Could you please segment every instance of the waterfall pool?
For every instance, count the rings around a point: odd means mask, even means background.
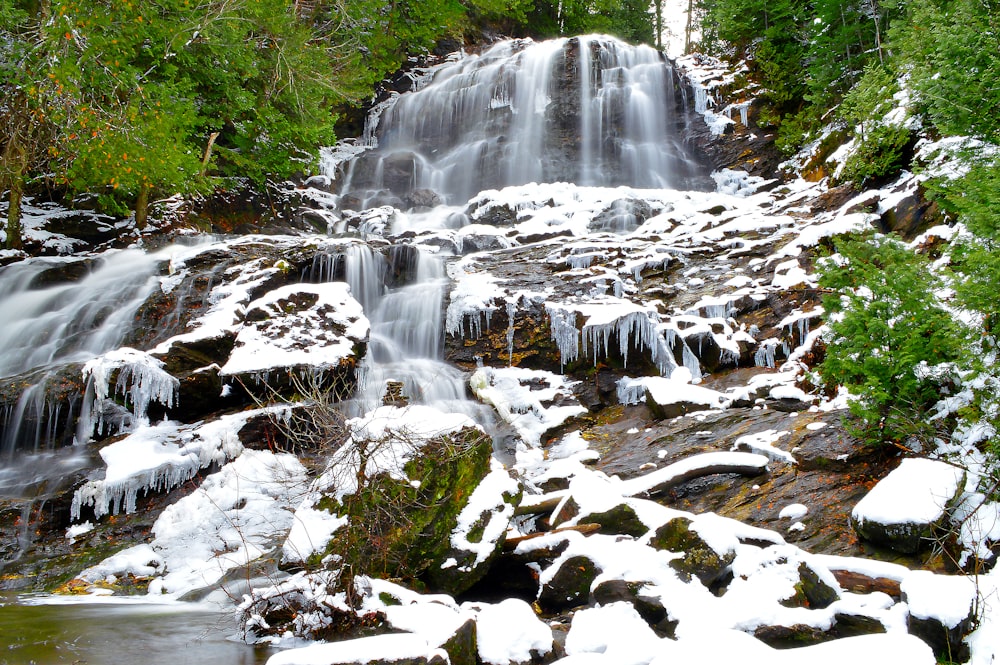
[[[208,604],[177,603],[155,604],[139,601],[100,602],[92,598],[83,600],[0,593],[0,665],[24,665],[31,663],[54,665],[85,663],[89,665],[194,665],[212,664],[239,665],[260,665],[272,654],[272,649],[249,646],[239,639],[233,613]]]

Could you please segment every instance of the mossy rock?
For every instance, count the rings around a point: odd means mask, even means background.
[[[601,526],[597,533],[608,535],[617,535],[621,534],[639,537],[649,532],[649,527],[639,519],[633,508],[626,503],[621,503],[606,511],[586,514],[580,517],[577,523],[597,524]]]
[[[369,479],[357,493],[345,497],[342,505],[330,496],[318,501],[318,507],[349,516],[349,524],[335,534],[315,563],[330,555],[350,573],[415,582],[420,586],[426,584],[429,569],[440,569],[450,555],[450,537],[457,524],[457,517],[468,502],[471,494],[489,470],[492,448],[491,439],[477,428],[468,427],[459,431],[431,439],[404,466],[405,480],[382,474]],[[454,594],[462,590],[456,582],[451,590]]]
[[[455,634],[440,646],[449,654],[450,665],[477,665],[478,649],[477,642],[476,623],[474,619],[470,619],[459,627]]]
[[[429,567],[423,578],[430,588],[440,592],[456,595],[467,590],[482,579],[503,548],[507,529],[523,494],[520,484],[507,477],[507,487],[489,496],[478,496],[482,491],[488,493],[499,489],[494,482],[487,481],[480,484],[474,491],[476,498],[470,498],[470,505],[483,508],[472,525],[464,534],[464,539],[453,532],[449,542],[443,544],[445,551],[443,555],[446,565]],[[492,474],[507,474],[498,463]],[[488,547],[490,553],[481,555]]]
[[[722,578],[735,557],[735,553],[731,552],[720,553],[711,547],[697,532],[691,528],[692,520],[685,517],[676,517],[658,528],[648,544],[656,549],[684,554],[681,558],[671,560],[669,566],[686,577],[695,576],[706,586],[710,586]]]
[[[794,586],[795,592],[793,596],[782,601],[781,604],[787,607],[804,607],[812,609],[824,609],[840,598],[839,592],[821,579],[819,575],[804,561],[799,564],[797,571],[800,579]]]
[[[568,558],[562,562],[552,579],[542,586],[538,599],[539,607],[548,612],[556,612],[588,603],[592,584],[602,569],[587,556],[577,555]]]

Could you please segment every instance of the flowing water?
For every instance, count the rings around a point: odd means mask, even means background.
[[[403,208],[426,208],[413,200],[422,189],[452,207],[409,214],[411,228],[468,223],[460,208],[480,190],[536,182],[568,181],[582,185],[684,188],[703,186],[704,168],[691,158],[680,136],[686,117],[673,68],[652,48],[632,47],[604,36],[537,42],[503,41],[480,55],[466,56],[437,70],[433,79],[418,91],[401,96],[366,128],[367,151],[335,168],[344,209],[388,202]],[[85,259],[32,259],[0,269],[0,381],[20,396],[0,413],[0,496],[20,496],[25,487],[69,476],[83,464],[70,443],[87,438],[73,424],[86,419],[84,393],[56,409],[47,395],[71,373],[79,381],[78,364],[121,345],[139,307],[157,286],[165,255],[128,250]],[[492,412],[467,397],[467,376],[442,361],[444,308],[448,286],[443,257],[413,246],[373,247],[359,241],[336,255],[318,257],[308,278],[314,281],[346,280],[371,321],[370,350],[360,366],[360,392],[348,408],[357,415],[381,403],[388,381],[400,382],[409,400],[467,414],[492,428]],[[127,605],[47,605],[0,598],[0,663],[210,663],[258,663],[262,652],[226,639],[233,631],[219,614],[198,609]]]
[[[0,665],[138,665],[261,665],[271,653],[267,648],[254,648],[236,639],[236,628],[232,613],[201,605],[163,605],[132,603],[39,603],[36,597],[18,598],[0,593]]]
[[[351,205],[404,201],[416,190],[432,190],[444,203],[461,204],[481,190],[537,182],[570,182],[581,185],[608,186],[626,185],[638,188],[693,188],[705,174],[682,141],[680,131],[686,119],[675,72],[658,52],[646,46],[633,47],[608,37],[592,36],[542,42],[508,41],[499,43],[481,55],[467,57],[436,72],[432,82],[416,92],[405,94],[369,123],[365,138],[372,150],[349,162],[341,189]]]

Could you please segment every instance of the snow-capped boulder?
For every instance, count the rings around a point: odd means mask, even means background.
[[[554,612],[559,611],[588,603],[592,584],[603,569],[589,556],[580,554],[562,558],[554,563],[551,570],[547,570],[538,597],[538,604],[546,611]]]
[[[729,401],[725,395],[710,389],[663,377],[651,377],[644,380],[646,403],[655,417],[659,419],[669,419],[693,412],[716,408],[723,408]]]
[[[951,510],[964,488],[966,474],[964,470],[941,461],[917,458],[902,460],[899,466],[879,482],[853,509],[850,519],[854,528],[863,539],[900,552],[913,553],[930,543],[936,530],[943,526]]]
[[[705,586],[710,586],[722,578],[735,558],[735,538],[728,542],[715,542],[711,543],[702,536],[696,524],[688,517],[676,517],[658,528],[649,540],[649,544],[656,549],[669,551],[683,555],[670,561],[670,566],[686,577],[697,577]]]
[[[969,657],[969,646],[962,641],[972,629],[976,621],[978,594],[975,582],[969,577],[937,575],[927,571],[911,571],[901,582],[902,599],[908,604],[909,614],[908,628],[910,633],[918,637],[931,646],[938,657],[953,662],[965,662]]]

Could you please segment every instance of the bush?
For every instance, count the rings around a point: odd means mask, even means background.
[[[902,445],[910,438],[924,439],[931,434],[923,416],[940,399],[940,389],[932,377],[917,369],[925,365],[932,367],[957,360],[961,357],[965,340],[962,329],[938,299],[937,294],[942,285],[926,258],[914,253],[899,241],[883,236],[861,236],[834,241],[839,255],[826,259],[821,266],[820,285],[831,291],[824,301],[830,328],[826,356],[819,369],[826,383],[848,387],[852,395],[849,408],[858,421],[855,431],[866,442],[877,445],[890,444]]]
[[[840,180],[854,182],[860,187],[869,181],[882,179],[899,173],[906,164],[906,150],[911,141],[911,132],[903,126],[878,124],[859,140],[858,147],[846,161],[840,176]]]

